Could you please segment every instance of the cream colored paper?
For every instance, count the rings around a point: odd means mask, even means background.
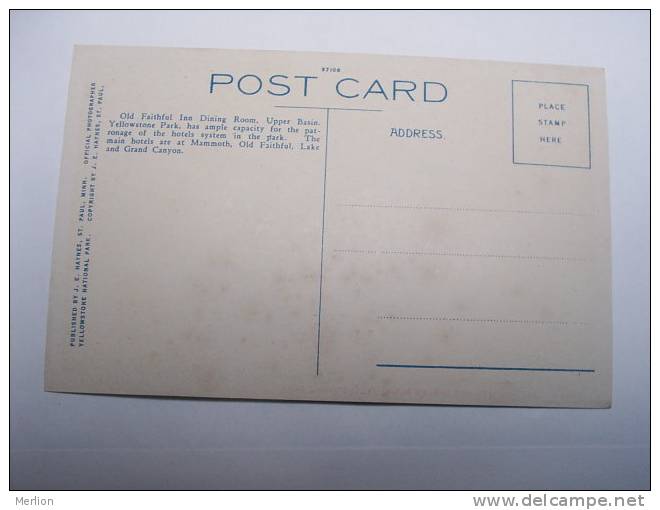
[[[611,399],[611,325],[609,200],[604,70],[590,68],[389,56],[253,51],[80,46],[75,49],[70,87],[54,246],[44,388],[49,391],[261,399],[532,406],[609,407]]]

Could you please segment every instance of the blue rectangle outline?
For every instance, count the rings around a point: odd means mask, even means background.
[[[527,80],[515,80],[511,79],[511,93],[512,105],[511,109],[512,113],[512,164],[526,165],[543,166],[563,168],[586,169],[592,169],[591,132],[590,103],[590,92],[588,84],[574,83]],[[551,84],[567,86],[582,86],[586,87],[587,97],[588,144],[589,166],[584,166],[563,165],[526,162],[519,162],[515,160],[515,127],[514,104],[514,82],[530,83]]]

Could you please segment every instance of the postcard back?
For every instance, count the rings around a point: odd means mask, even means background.
[[[603,69],[429,58],[290,52],[78,46],[74,51],[55,231],[44,386],[48,391],[257,399],[524,406],[609,407],[611,400],[611,324],[609,192],[605,78]]]

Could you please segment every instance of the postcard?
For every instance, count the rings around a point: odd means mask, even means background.
[[[282,400],[557,407],[610,407],[612,367],[610,226],[605,71],[597,68],[378,55],[170,48],[77,46],[73,55],[54,240],[45,371],[45,390],[59,392]]]

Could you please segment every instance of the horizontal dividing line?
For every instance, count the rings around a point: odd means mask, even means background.
[[[294,106],[278,105],[274,107],[277,108],[303,109],[328,110],[356,111],[381,112],[384,110],[376,109],[352,108],[330,107],[303,106]]]
[[[509,324],[530,325],[539,325],[543,326],[547,325],[570,326],[589,326],[588,322],[572,321],[544,320],[524,319],[504,319],[482,318],[439,317],[419,316],[379,315],[378,320],[406,320],[429,321],[449,321],[475,323]]]
[[[422,256],[468,257],[484,258],[505,259],[538,260],[576,262],[584,262],[589,260],[585,258],[556,256],[501,254],[483,254],[452,252],[436,252],[414,251],[390,250],[370,250],[348,249],[335,249],[334,253],[356,254],[379,255],[399,255]]]
[[[367,250],[347,249],[334,249],[333,251],[336,253],[360,254],[381,254],[381,251],[377,250]]]
[[[545,211],[535,210],[513,209],[479,208],[430,206],[424,205],[388,204],[371,204],[349,203],[338,204],[340,207],[363,208],[405,209],[408,210],[436,210],[441,211],[464,212],[497,213],[525,214],[532,215],[542,215],[565,216],[584,217],[593,216],[593,213],[584,213],[568,211]]]
[[[403,364],[379,363],[375,366],[383,368],[414,368],[421,369],[425,368],[434,369],[467,370],[505,371],[524,371],[547,372],[567,372],[590,373],[594,373],[595,369],[575,368],[562,368],[532,367],[510,367],[488,366],[472,366],[468,365],[464,366],[458,365],[433,365]]]

